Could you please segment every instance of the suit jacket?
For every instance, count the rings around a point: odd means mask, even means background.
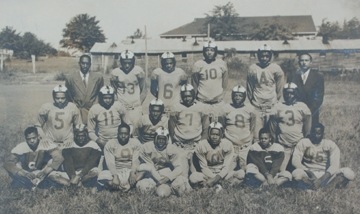
[[[97,103],[97,99],[99,91],[104,84],[103,76],[99,73],[89,72],[88,82],[86,88],[80,75],[80,71],[70,74],[66,79],[65,85],[68,89],[69,98],[80,110],[81,114],[84,124],[88,123],[87,122],[87,114],[89,110],[93,104]]]
[[[298,100],[303,102],[308,106],[312,113],[317,112],[323,102],[324,92],[324,79],[322,75],[317,71],[310,69],[309,74],[305,83],[304,85],[303,82],[301,75],[301,71],[297,71],[290,79],[291,82],[295,83],[298,87],[299,95]]]

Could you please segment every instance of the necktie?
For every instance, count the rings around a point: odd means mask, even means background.
[[[83,81],[85,88],[87,86],[86,81],[86,74],[83,74]]]
[[[304,72],[302,75],[303,84],[305,84],[306,80],[306,76]]]

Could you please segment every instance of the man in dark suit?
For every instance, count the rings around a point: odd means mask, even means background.
[[[69,100],[76,104],[80,111],[83,123],[83,124],[87,124],[88,112],[92,105],[96,103],[98,95],[100,89],[104,84],[104,80],[102,75],[98,73],[90,72],[91,62],[91,57],[88,55],[82,55],[79,61],[80,71],[73,73],[66,78],[65,84],[68,89],[69,95]]]
[[[289,82],[293,82],[298,86],[299,92],[299,101],[304,102],[308,106],[311,111],[312,115],[312,124],[315,124],[319,122],[319,114],[320,108],[323,102],[324,92],[324,78],[319,72],[314,70],[310,68],[312,61],[312,56],[308,53],[300,53],[298,57],[299,65],[300,69],[295,72],[289,79]]]

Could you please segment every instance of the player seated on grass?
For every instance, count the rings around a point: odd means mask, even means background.
[[[120,102],[126,109],[125,113],[131,123],[136,128],[139,121],[142,115],[142,104],[146,97],[145,77],[145,73],[141,67],[135,65],[135,55],[132,51],[124,50],[120,55],[120,67],[112,70],[111,75],[111,84],[115,91],[116,96],[116,100]]]
[[[196,147],[194,155],[194,165],[197,166],[197,171],[192,173],[190,176],[190,182],[195,186],[199,186],[212,187],[217,184],[220,184],[223,180],[227,180],[230,182],[243,179],[245,173],[241,170],[234,172],[231,168],[233,160],[234,154],[234,149],[232,143],[228,140],[223,137],[224,133],[223,126],[218,122],[214,122],[209,125],[208,130],[208,139],[201,140]]]
[[[161,127],[156,130],[156,135],[153,142],[149,143],[143,144],[140,151],[140,159],[143,163],[138,166],[138,171],[144,173],[144,175],[141,180],[137,182],[137,188],[142,192],[150,192],[155,190],[157,195],[161,197],[169,197],[173,191],[176,195],[181,195],[191,190],[187,177],[188,168],[186,159],[183,155],[183,152],[173,144],[169,144],[170,139],[168,129]]]
[[[303,188],[308,188],[317,189],[328,185],[333,187],[340,188],[346,187],[350,180],[354,180],[355,176],[354,172],[349,168],[340,168],[340,151],[337,145],[332,141],[327,139],[323,139],[324,135],[324,126],[318,122],[312,126],[310,137],[302,139],[296,146],[293,154],[292,163],[295,169],[292,174],[295,181],[298,181],[298,187]]]
[[[99,174],[98,181],[98,190],[106,189],[113,190],[118,190],[126,192],[136,183],[139,178],[139,173],[135,172],[139,164],[139,150],[141,143],[135,138],[130,138],[130,127],[127,123],[123,123],[118,126],[118,130],[117,139],[112,139],[105,145],[104,152],[105,159],[108,169],[103,171]]]
[[[270,130],[276,142],[280,144],[284,147],[284,159],[280,169],[282,171],[286,170],[291,158],[291,156],[297,143],[303,138],[307,136],[310,132],[311,124],[311,114],[310,110],[306,105],[306,104],[297,100],[298,96],[298,90],[297,86],[293,83],[286,83],[283,90],[284,102],[282,103],[277,103],[272,110],[270,114],[269,125],[270,123]]]
[[[117,134],[118,126],[124,121],[125,115],[125,109],[120,102],[115,102],[115,95],[114,89],[110,86],[103,86],[100,91],[98,99],[99,103],[95,104],[90,108],[88,116],[88,127],[90,139],[94,141],[103,149],[105,145],[109,140],[117,138]]]
[[[50,144],[40,139],[37,128],[32,126],[25,129],[24,133],[26,141],[19,144],[13,148],[10,155],[5,160],[4,167],[12,178],[11,186],[14,188],[23,188],[30,189],[38,187],[43,188],[50,187],[52,182],[46,182],[47,180],[51,180],[62,185],[65,180],[59,179],[55,176],[50,176],[51,172],[58,169],[62,162],[63,158],[60,151],[55,144]]]
[[[44,139],[49,143],[55,144],[61,149],[66,148],[72,145],[73,141],[73,127],[78,124],[82,123],[80,112],[74,103],[69,102],[68,97],[68,91],[66,87],[62,85],[58,85],[53,89],[52,94],[54,103],[46,103],[42,105],[39,111],[38,118],[38,126],[40,129],[40,134],[44,133]]]
[[[69,148],[62,150],[62,154],[64,158],[63,167],[66,175],[63,174],[64,177],[69,180],[70,184],[75,185],[81,184],[86,187],[95,187],[97,182],[97,178],[99,171],[98,166],[101,155],[101,150],[99,146],[93,141],[91,141],[88,135],[88,130],[84,124],[80,124],[75,126],[74,131],[74,144]]]
[[[262,128],[259,132],[259,142],[252,145],[250,148],[247,158],[247,162],[246,179],[248,185],[255,186],[261,185],[262,186],[275,185],[279,186],[292,179],[290,172],[286,171],[280,171],[280,167],[283,161],[284,157],[284,149],[282,145],[275,143],[268,129]]]
[[[187,75],[183,69],[176,67],[176,62],[175,55],[170,52],[166,52],[161,55],[161,68],[158,68],[153,71],[151,77],[151,87],[150,85],[151,92],[156,98],[161,99],[164,103],[166,112],[172,111],[172,107],[180,101],[180,86],[186,84],[187,80]]]
[[[154,138],[156,133],[155,131],[160,127],[163,127],[168,128],[169,118],[164,113],[164,103],[159,99],[155,99],[150,102],[149,107],[149,114],[146,114],[142,115],[138,128],[138,138],[141,142],[142,144],[153,141]]]
[[[223,109],[224,114],[221,118],[223,124],[225,128],[225,138],[229,140],[233,144],[234,148],[235,156],[234,158],[233,169],[237,168],[246,169],[246,162],[247,156],[249,149],[252,144],[254,138],[257,138],[254,133],[256,117],[256,113],[253,107],[249,104],[245,104],[246,95],[246,91],[244,87],[238,85],[233,88],[231,93],[232,103],[230,104],[226,104]]]

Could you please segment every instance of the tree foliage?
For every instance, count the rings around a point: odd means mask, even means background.
[[[38,39],[36,35],[30,32],[25,32],[22,36],[18,33],[12,27],[6,26],[0,33],[0,48],[3,48],[13,50],[15,56],[24,59],[28,59],[33,55],[40,56],[49,54],[50,55],[56,55],[57,51],[48,43],[46,43],[42,40]]]
[[[281,25],[277,23],[272,23],[270,24],[265,24],[263,27],[259,28],[259,26],[254,26],[255,33],[254,31],[254,33],[251,37],[252,40],[288,40],[293,39],[292,31],[291,28],[287,27],[288,26]]]
[[[79,14],[71,19],[69,23],[68,22],[63,30],[63,38],[59,43],[64,47],[71,48],[75,48],[81,50],[85,52],[89,52],[92,46],[97,42],[105,42],[106,39],[104,34],[99,25],[98,26],[99,22],[94,15],[93,18],[87,14]]]
[[[337,38],[338,38],[339,34],[339,33],[341,30],[341,28],[338,22],[330,23],[332,22],[325,20],[327,19],[323,19],[322,22],[321,26],[319,27],[319,31],[318,35],[323,37],[323,42],[324,44],[328,44],[330,39]]]
[[[328,21],[325,19],[322,20],[322,24],[319,26],[319,30],[318,35],[323,37],[323,41],[324,43],[328,43],[330,39],[360,39],[360,21],[355,17],[348,21],[345,20],[342,26],[337,22],[332,22]]]
[[[206,22],[204,26],[203,32],[207,32],[207,27],[209,23],[210,25],[210,37],[214,38],[217,40],[227,40],[231,39],[232,36],[238,33],[238,27],[236,23],[236,19],[238,16],[238,14],[235,9],[233,4],[230,2],[226,3],[228,4],[223,5],[219,5],[215,6],[210,15],[206,13]]]
[[[16,30],[11,27],[7,26],[5,28],[4,27],[0,33],[0,48],[3,48],[12,50],[16,53],[19,49],[19,42],[21,39],[20,33],[17,33]]]

